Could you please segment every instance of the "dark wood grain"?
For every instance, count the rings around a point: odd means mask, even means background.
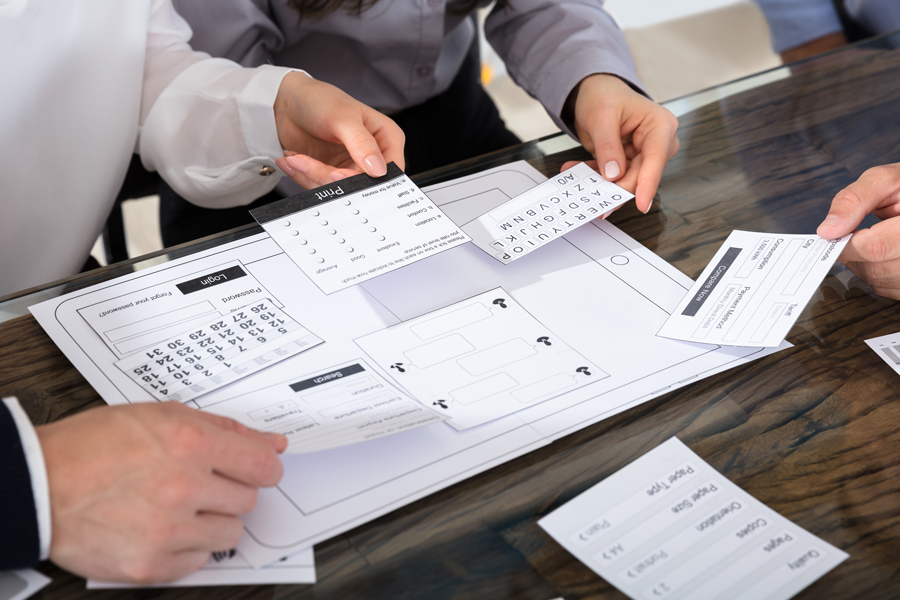
[[[862,340],[900,330],[900,304],[877,296],[838,264],[801,315],[789,338],[795,347],[704,380],[621,413],[531,453],[441,491],[315,547],[319,583],[314,586],[270,586],[170,590],[86,592],[82,581],[46,563],[40,568],[55,578],[45,598],[484,598],[538,600],[624,597],[554,542],[536,524],[540,518],[675,434],[712,465],[773,509],[850,554],[850,559],[800,594],[800,598],[900,598],[900,380]],[[680,118],[681,153],[669,164],[656,203],[648,216],[627,205],[610,220],[692,278],[698,275],[733,228],[810,234],[821,221],[834,194],[870,166],[900,161],[900,52],[884,47],[853,49],[794,67],[790,77],[713,102]],[[29,316],[0,324],[0,394],[19,396],[35,423],[47,422],[103,402]],[[524,156],[543,173],[554,174],[565,160],[585,158],[582,148],[546,157],[530,145],[417,178],[423,184]],[[103,276],[111,276],[131,267],[117,266]],[[68,285],[93,283],[82,278]]]

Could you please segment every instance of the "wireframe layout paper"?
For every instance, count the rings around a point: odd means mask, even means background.
[[[866,344],[882,358],[896,373],[900,374],[900,333],[896,333],[865,340]]]
[[[792,523],[745,492],[707,464],[679,440],[672,438],[539,521],[539,525],[578,559],[634,600],[650,600],[658,598],[701,600],[727,598],[737,600],[787,600],[848,558],[847,554]]]
[[[634,197],[631,193],[604,179],[595,171],[582,162],[495,208],[477,219],[466,224],[463,229],[477,246],[501,262],[506,264],[564,235],[576,227],[580,226],[613,210]]]
[[[731,233],[688,293],[657,334],[668,338],[728,346],[775,347],[782,343],[796,320],[842,251],[850,236],[831,241],[825,240],[815,235],[797,235],[758,233],[735,230]]]
[[[433,406],[450,417],[449,424],[460,430],[482,424],[606,377],[606,373],[574,350],[526,311],[502,287],[490,291],[357,340],[358,345],[390,372],[395,381],[413,394],[426,405]]]
[[[270,388],[296,383],[346,365],[361,364],[388,383],[395,372],[367,354],[355,340],[501,288],[511,300],[560,341],[608,375],[482,425],[460,431],[441,421],[353,445],[284,457],[285,475],[277,488],[261,490],[256,510],[244,517],[246,533],[238,549],[253,566],[263,566],[346,531],[415,500],[671,390],[770,353],[764,349],[720,347],[669,340],[655,335],[693,282],[606,221],[593,220],[524,260],[504,265],[471,244],[462,245],[329,295],[322,292],[265,232],[63,296],[31,308],[41,325],[106,401],[112,404],[153,400],[151,396],[115,366],[124,340],[145,348],[147,339],[158,343],[190,328],[182,324],[209,310],[227,310],[266,297],[326,342],[185,404],[204,410],[238,416],[251,427],[277,426],[277,421],[253,420],[250,414],[288,414],[294,407],[280,406],[289,394],[263,405]],[[426,193],[460,227],[543,181],[542,175],[522,162],[430,188]],[[244,276],[197,291],[181,290],[178,285],[233,266],[240,266]],[[145,297],[148,312],[131,321],[133,307]],[[109,331],[126,326],[127,336],[108,336]],[[179,328],[164,336],[160,330]]]
[[[394,163],[390,163],[387,174],[379,178],[357,175],[250,211],[254,217],[308,277],[326,293],[331,293],[373,278],[470,240]]]
[[[21,570],[0,571],[0,597],[3,600],[25,600],[38,592],[51,582],[51,579],[36,570],[28,569],[19,569]]]
[[[231,313],[217,316],[210,321],[154,346],[143,349],[117,362],[116,366],[157,400],[187,401],[257,372],[268,366],[322,343],[320,339],[281,310],[270,299],[266,298],[237,309]]]
[[[370,440],[445,420],[445,416],[420,404],[393,386],[360,357],[344,364],[297,375],[291,379],[279,384],[219,401],[213,410],[218,414],[230,417],[264,431],[270,431],[287,435],[289,442],[288,453],[317,451]]]
[[[198,571],[175,582],[156,584],[146,586],[90,580],[87,581],[87,589],[115,589],[152,587],[156,588],[231,585],[298,584],[311,584],[316,582],[313,548],[309,548],[290,557],[286,557],[260,569],[255,569],[235,549],[213,553],[207,564]]]

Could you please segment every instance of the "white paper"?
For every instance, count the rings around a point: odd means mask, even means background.
[[[707,464],[679,440],[674,437],[591,488],[538,522],[556,541],[603,578],[634,600],[651,600],[657,598],[701,600],[725,598],[745,600],[787,600],[848,558],[847,554],[792,523],[745,492]]]
[[[115,363],[119,369],[156,399],[185,402],[255,373],[273,364],[317,345],[323,341],[282,311],[270,299],[265,298],[223,315],[218,315],[208,322],[193,326],[182,334],[141,350]]]
[[[48,585],[52,580],[37,571],[29,569],[20,570],[0,571],[0,600],[24,600],[30,597]]]
[[[113,364],[119,359],[102,327],[94,327],[81,316],[102,303],[108,311],[120,306],[120,298],[142,298],[159,290],[173,294],[153,301],[171,310],[205,301],[215,305],[249,287],[259,290],[326,342],[232,384],[187,403],[211,412],[226,411],[227,401],[327,370],[362,359],[384,378],[388,374],[353,341],[501,287],[509,297],[565,344],[609,376],[511,414],[461,432],[442,422],[349,446],[284,457],[285,475],[277,488],[261,490],[256,510],[243,518],[247,532],[238,548],[250,563],[259,567],[340,534],[427,495],[662,394],[768,354],[771,350],[720,347],[669,340],[655,335],[693,282],[609,223],[594,220],[525,259],[504,265],[467,243],[327,296],[292,262],[267,234],[255,235],[33,306],[31,311],[59,347],[107,402],[116,404],[153,399]],[[460,227],[544,180],[540,173],[521,162],[427,189],[429,196]],[[182,295],[176,284],[240,263],[248,286],[233,287],[216,299],[216,287]],[[228,414],[237,415],[240,409],[232,404]],[[248,426],[260,426],[246,417]]]
[[[242,422],[252,424],[256,429],[280,433],[288,437],[289,443],[286,453],[312,452],[367,441],[445,420],[447,417],[422,405],[393,386],[360,358],[328,369],[301,374],[279,384],[220,401],[206,408]]]
[[[91,580],[87,581],[87,589],[161,588],[231,585],[300,584],[311,584],[316,582],[313,548],[308,548],[292,556],[283,558],[261,569],[255,569],[235,550],[214,553],[206,565],[194,573],[174,582],[149,585],[138,585]]]
[[[815,235],[793,235],[749,232],[736,230],[731,233],[698,279],[657,334],[672,339],[728,346],[761,347],[776,347],[783,342],[793,324],[837,259],[850,236],[831,241],[825,240]]]
[[[525,310],[502,287],[356,340],[358,345],[425,405],[435,407],[451,418],[448,423],[458,430],[467,429],[510,414],[610,376],[573,349]]]
[[[360,283],[469,241],[468,237],[403,173],[391,162],[386,176],[374,179],[363,174],[302,193],[251,211],[255,218],[307,276],[326,293],[331,293]]]
[[[543,182],[465,225],[463,229],[477,246],[504,264],[510,263],[524,255],[561,237],[573,229],[610,212],[634,197],[631,193],[604,179],[595,171],[582,162],[562,173]]]
[[[874,351],[898,374],[900,374],[900,333],[895,333],[867,340],[865,340],[866,344]]]

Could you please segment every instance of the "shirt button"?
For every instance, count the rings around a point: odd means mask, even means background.
[[[425,77],[429,76],[432,72],[432,68],[429,66],[422,65],[424,66],[419,66],[416,70],[417,74],[421,77]]]
[[[259,175],[262,176],[269,176],[275,173],[275,168],[269,165],[263,165],[259,170]]]

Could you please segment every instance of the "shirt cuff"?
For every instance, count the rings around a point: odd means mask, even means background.
[[[273,108],[282,80],[288,73],[297,72],[310,76],[305,71],[267,65],[258,68],[257,73],[253,76],[239,96],[238,105],[242,132],[249,151],[250,156],[258,157],[263,156],[272,157],[272,167],[276,168],[273,159],[283,157],[283,150],[278,135]]]
[[[39,531],[40,551],[40,559],[45,561],[49,556],[51,533],[51,526],[49,486],[45,462],[37,433],[30,420],[15,397],[2,399],[10,412],[17,428],[30,475]]]

